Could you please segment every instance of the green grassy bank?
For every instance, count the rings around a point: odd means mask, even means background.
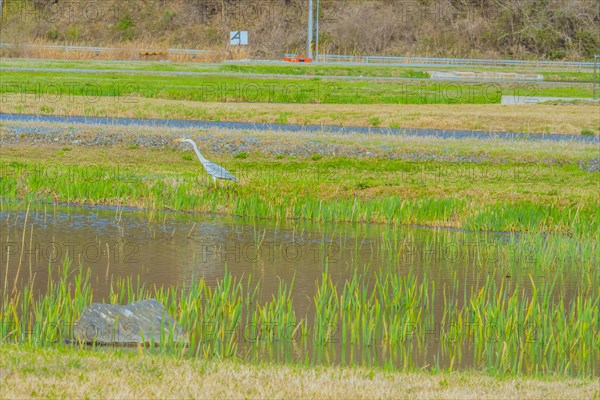
[[[208,158],[223,165],[239,179],[239,184],[222,181],[216,190],[192,152],[186,147],[174,147],[170,137],[153,138],[167,144],[167,149],[145,148],[143,137],[135,133],[118,139],[100,139],[108,143],[116,140],[121,143],[113,146],[90,146],[17,143],[5,146],[0,157],[2,176],[0,183],[4,199],[50,202],[59,201],[80,204],[132,205],[151,210],[198,211],[278,220],[293,219],[327,222],[366,222],[392,224],[414,224],[488,231],[559,233],[581,237],[594,237],[600,228],[597,191],[598,173],[586,169],[597,153],[594,144],[549,144],[536,148],[521,146],[516,142],[497,143],[488,150],[482,150],[476,140],[438,141],[431,139],[325,137],[303,136],[288,138],[281,134],[238,136],[234,133],[206,133],[194,136],[203,148],[223,148],[224,154],[204,150]]]
[[[56,95],[97,97],[136,96],[147,98],[212,102],[289,103],[354,104],[499,104],[503,95],[529,97],[533,96],[591,98],[592,92],[589,84],[571,85],[566,86],[538,85],[534,83],[497,83],[426,81],[375,81],[328,79],[323,78],[301,79],[290,77],[221,76],[217,75],[187,76],[160,76],[160,80],[154,75],[98,72],[93,74],[74,71],[58,72],[20,71],[2,71],[1,93],[36,94],[40,97]]]

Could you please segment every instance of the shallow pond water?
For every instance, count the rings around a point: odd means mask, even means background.
[[[533,285],[542,286],[550,280],[553,284],[553,295],[570,299],[591,280],[598,283],[598,255],[593,249],[594,243],[582,247],[573,240],[562,246],[552,244],[552,238],[501,233],[481,233],[421,227],[394,227],[364,224],[317,224],[293,222],[278,223],[240,218],[200,214],[162,213],[157,216],[127,208],[54,205],[30,207],[21,205],[4,208],[0,213],[0,235],[2,250],[0,278],[20,288],[32,281],[35,293],[43,293],[50,279],[56,279],[59,268],[67,257],[76,264],[90,269],[95,301],[100,301],[108,296],[111,281],[118,277],[132,277],[149,287],[185,287],[203,277],[212,286],[222,279],[226,270],[239,279],[260,283],[260,302],[270,301],[276,294],[281,280],[293,285],[291,298],[297,316],[311,320],[315,310],[314,297],[323,272],[327,271],[333,282],[340,287],[356,273],[367,276],[367,286],[371,290],[378,272],[415,276],[418,282],[435,280],[434,295],[442,299],[451,287],[466,295],[456,300],[457,308],[470,301],[470,295],[492,278],[499,285],[526,293],[531,292]],[[375,337],[371,346],[342,344],[339,327],[333,327],[326,343],[317,345],[309,340],[277,342],[260,340],[242,323],[238,328],[238,357],[262,361],[283,361],[426,367],[472,368],[477,366],[471,354],[474,343],[464,339],[451,351],[440,342],[445,333],[439,323],[448,310],[438,301],[432,311],[431,325],[423,330],[425,337],[391,349],[379,346]],[[529,328],[520,326],[517,338]]]

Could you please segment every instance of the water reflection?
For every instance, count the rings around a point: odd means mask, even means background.
[[[130,209],[57,206],[49,206],[26,210],[20,207],[0,211],[0,243],[2,247],[0,278],[21,288],[30,281],[36,293],[43,293],[50,278],[56,279],[58,268],[67,258],[90,269],[95,301],[100,301],[108,295],[113,277],[138,277],[146,287],[188,286],[202,277],[213,286],[228,271],[235,277],[260,283],[260,302],[270,301],[277,291],[280,281],[293,282],[292,301],[298,318],[310,319],[313,314],[316,285],[325,269],[339,287],[357,272],[374,279],[365,281],[368,288],[372,289],[377,274],[382,271],[402,275],[412,274],[420,283],[425,277],[436,279],[432,295],[443,299],[449,287],[466,294],[453,300],[458,308],[470,300],[468,295],[491,279],[512,290],[530,292],[533,286],[553,282],[556,297],[564,293],[567,300],[575,295],[581,285],[598,282],[598,258],[595,241],[553,237],[466,232],[450,230],[355,224],[274,223],[257,220],[199,214],[164,213],[157,217]],[[396,366],[453,365],[457,367],[473,367],[476,362],[471,356],[473,343],[468,337],[452,338],[455,348],[447,342],[452,334],[449,327],[440,325],[445,313],[442,302],[438,302],[427,325],[417,330],[426,335],[425,341],[412,338],[410,329],[401,346],[388,347],[375,337],[373,343],[354,346],[348,341],[342,346],[342,331],[334,325],[328,341],[300,340],[296,336],[264,342],[247,324],[241,324],[235,333],[240,344],[238,356],[259,360],[361,364],[370,365],[391,363]],[[503,332],[518,339],[528,335],[527,327],[516,327],[514,332]],[[316,332],[304,332],[305,339]],[[457,363],[457,353],[464,354]]]

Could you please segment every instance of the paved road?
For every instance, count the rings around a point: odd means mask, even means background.
[[[524,95],[523,96],[503,95],[501,98],[501,104],[509,105],[526,104],[537,104],[549,101],[590,101],[594,101],[598,102],[600,99],[586,98],[579,98],[557,97],[528,96]]]
[[[586,136],[562,134],[538,134],[452,130],[430,129],[398,128],[399,129],[349,126],[320,125],[275,124],[263,123],[229,122],[221,122],[186,120],[143,119],[123,118],[45,116],[21,114],[8,114],[0,113],[0,121],[41,122],[72,124],[139,126],[182,128],[213,129],[246,130],[295,132],[329,132],[339,134],[352,134],[401,135],[425,137],[448,138],[469,138],[490,139],[525,140],[577,141],[595,143],[600,143],[600,136]]]

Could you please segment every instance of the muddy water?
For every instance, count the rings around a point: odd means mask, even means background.
[[[32,281],[35,292],[43,293],[49,281],[67,258],[90,269],[95,300],[100,301],[108,295],[111,279],[118,277],[138,277],[147,286],[184,286],[202,277],[214,286],[226,269],[238,278],[260,283],[261,300],[270,300],[277,291],[280,279],[294,283],[292,300],[298,317],[314,313],[312,300],[322,273],[327,269],[334,282],[341,284],[357,271],[372,276],[382,270],[400,274],[412,273],[419,278],[425,276],[436,281],[436,298],[442,298],[444,286],[450,287],[457,282],[468,290],[481,286],[490,275],[499,283],[528,291],[533,281],[539,284],[550,278],[547,273],[534,268],[535,244],[522,240],[515,246],[515,238],[505,234],[488,234],[414,227],[392,228],[374,225],[288,223],[278,224],[257,220],[196,214],[165,213],[158,217],[128,209],[61,206],[43,206],[27,211],[22,208],[0,211],[0,240],[1,248],[0,278],[13,284],[18,272],[17,287]],[[433,330],[425,348],[403,350],[391,357],[374,347],[353,349],[343,348],[337,340],[319,350],[288,344],[241,341],[240,356],[262,360],[364,364],[401,363],[405,352],[412,353],[414,365],[426,367],[435,363],[447,364],[454,361],[439,354],[436,334]],[[566,292],[568,296],[576,291],[581,276],[567,271],[560,275],[556,290]],[[466,355],[456,367],[474,367]],[[442,308],[434,310],[439,320],[443,314]]]

